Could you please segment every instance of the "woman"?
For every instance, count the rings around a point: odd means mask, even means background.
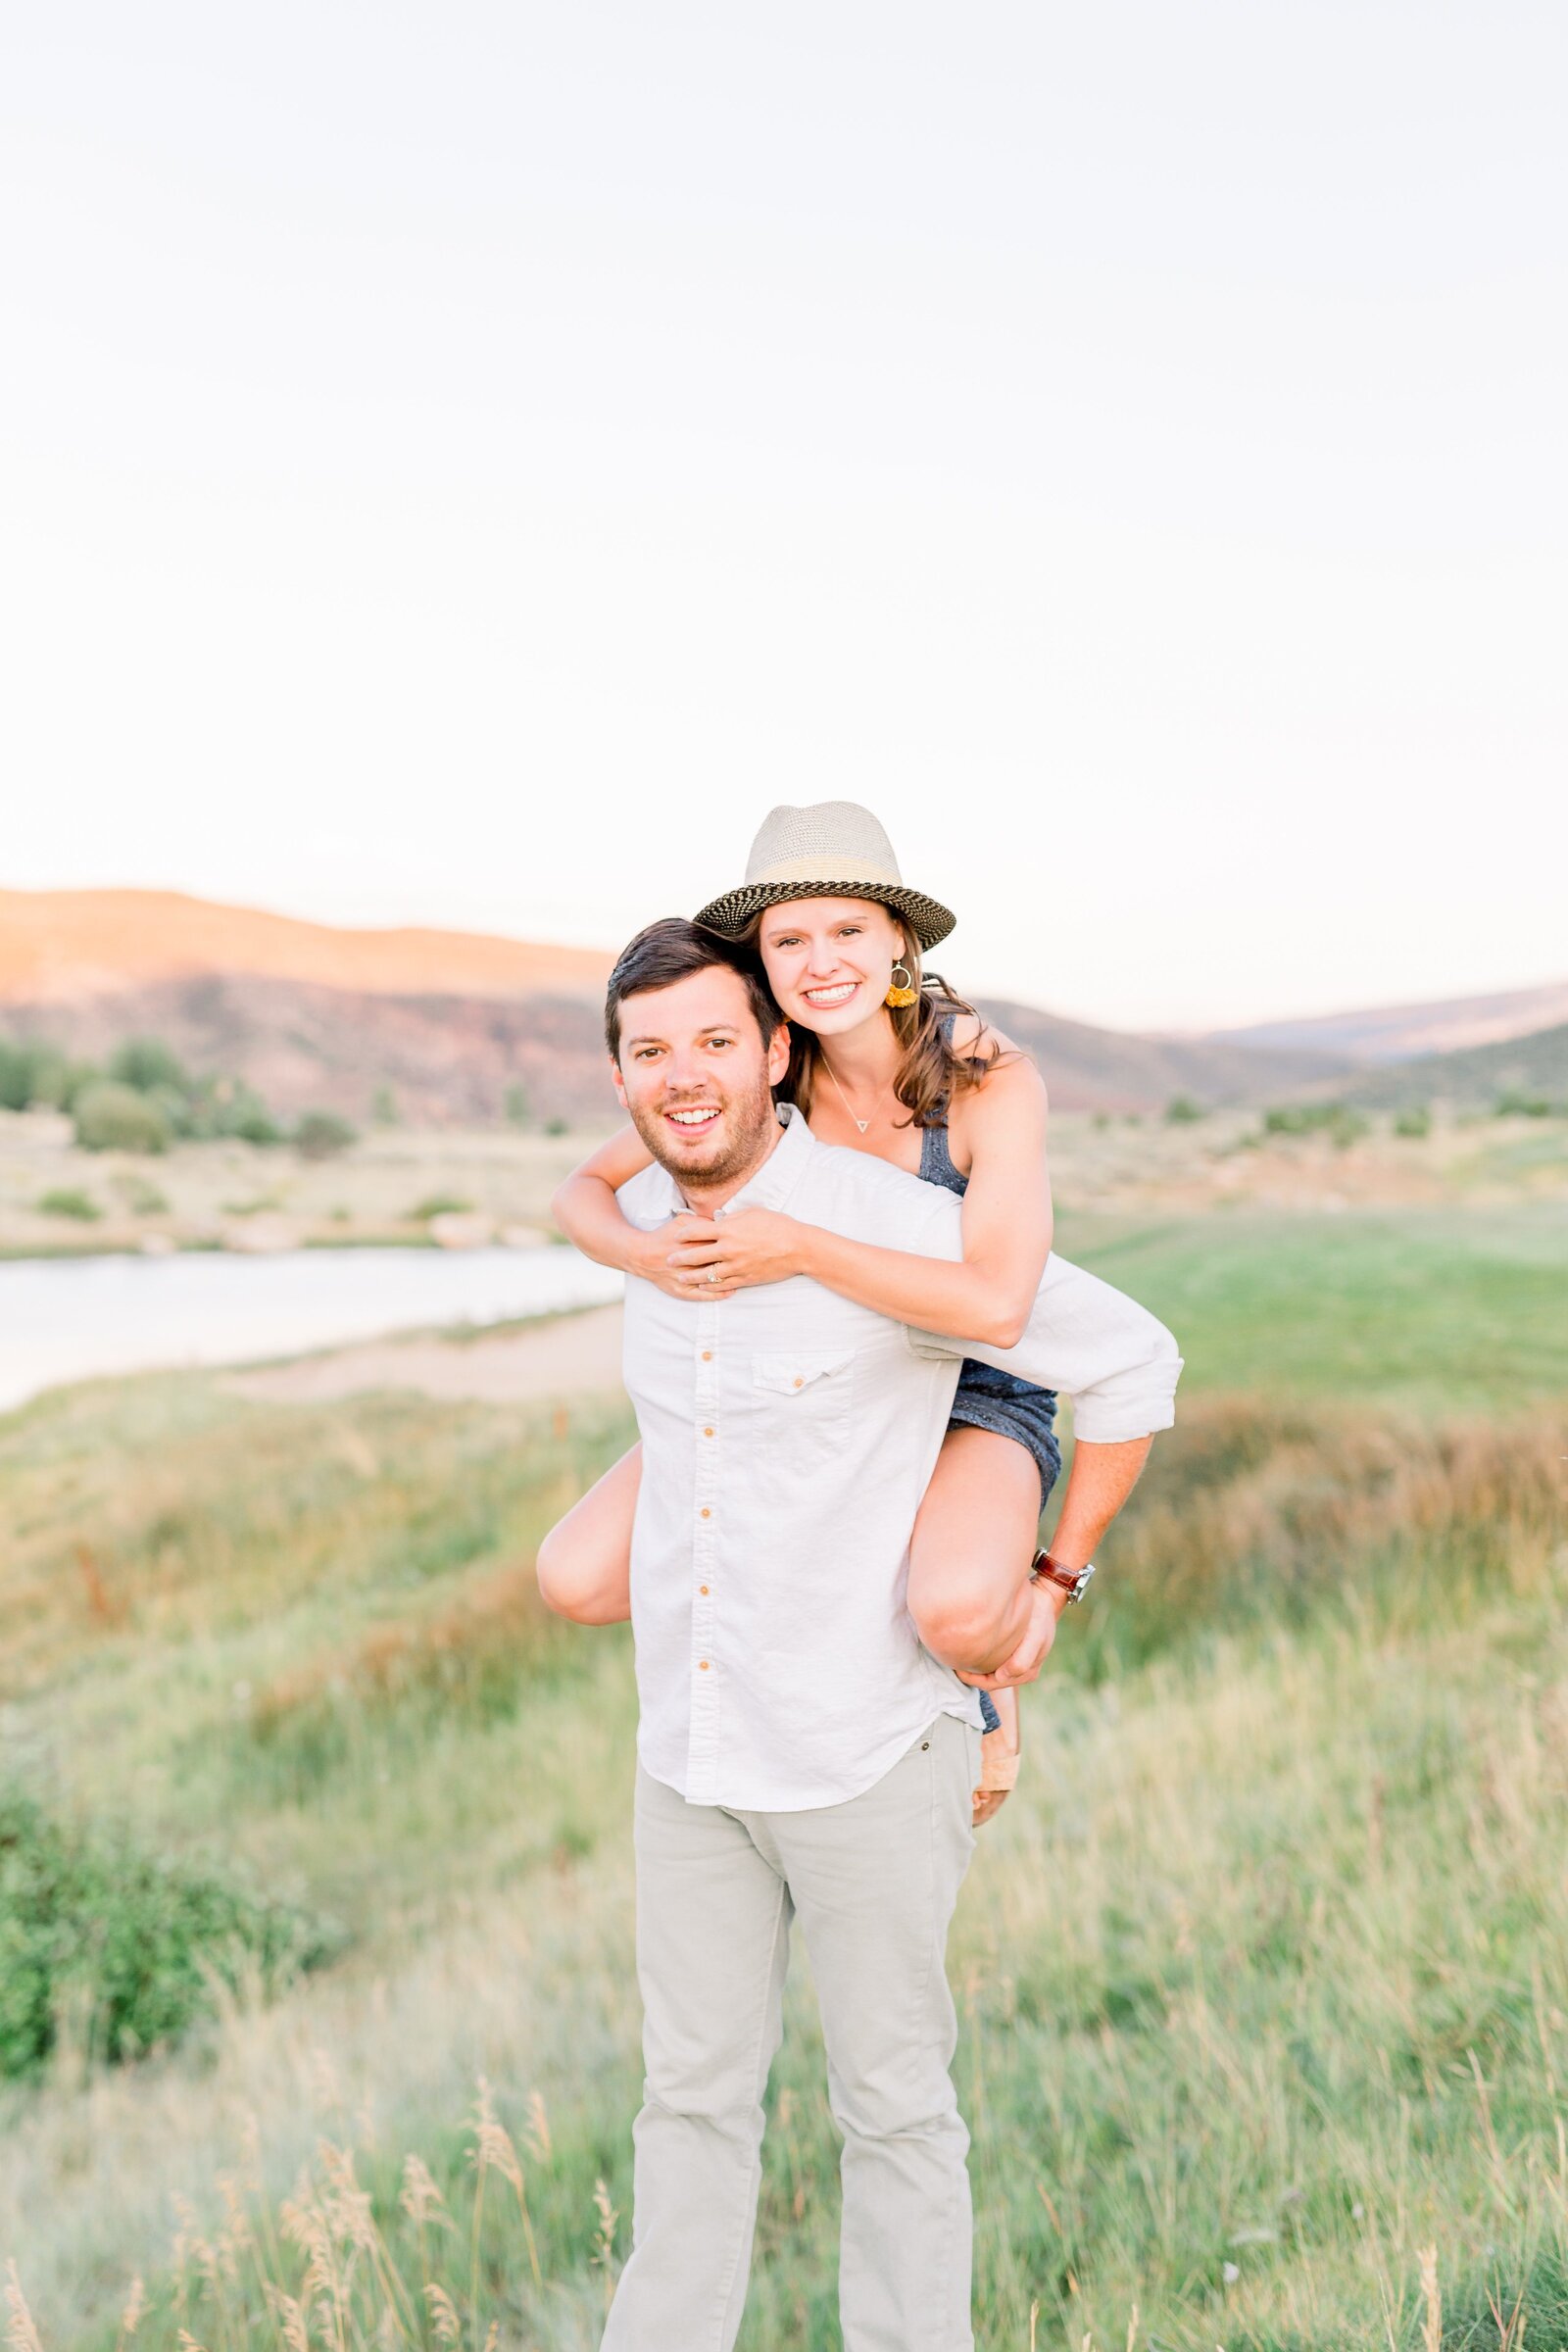
[[[635,1131],[627,1129],[597,1150],[556,1194],[554,1211],[564,1231],[584,1253],[680,1297],[725,1297],[746,1286],[807,1275],[860,1304],[915,1326],[1004,1348],[1020,1337],[1052,1245],[1045,1089],[1031,1061],[937,979],[923,979],[920,958],[955,927],[946,907],[902,884],[887,836],[871,813],[850,803],[772,810],[754,844],[746,883],[701,908],[697,921],[754,946],[792,1032],[793,1054],[783,1088],[822,1142],[873,1153],[963,1196],[963,1261],[954,1264],[860,1244],[767,1209],[737,1209],[719,1224],[694,1217],[650,1234],[624,1220],[613,1196],[650,1158]],[[980,1363],[964,1361],[945,1442],[913,1533],[907,1604],[929,1649],[981,1685],[1009,1657],[1027,1628],[1037,1523],[1059,1468],[1053,1395]],[[546,1591],[625,1584],[641,1457],[634,1447],[547,1538],[539,1567]],[[974,1818],[988,1820],[1016,1779],[1018,1747],[1016,1690],[982,1690],[989,1725]]]

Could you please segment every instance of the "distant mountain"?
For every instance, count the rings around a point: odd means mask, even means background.
[[[1568,1105],[1568,1022],[1525,1036],[1453,1053],[1427,1054],[1362,1074],[1336,1092],[1350,1102],[1370,1107],[1394,1108],[1442,1101],[1462,1107],[1492,1108],[1500,1097],[1511,1093],[1563,1106]]]
[[[399,1117],[415,1125],[485,1124],[503,1118],[510,1087],[523,1086],[530,1117],[579,1122],[614,1116],[598,999],[561,994],[519,998],[374,993],[239,973],[168,980],[78,999],[0,1006],[0,1033],[40,1037],[63,1047],[74,1058],[101,1061],[126,1037],[157,1037],[195,1073],[228,1073],[245,1077],[275,1115],[291,1118],[308,1109],[332,1109],[362,1121],[370,1115],[380,1088],[390,1088]]]
[[[1399,1061],[1413,1054],[1458,1051],[1522,1037],[1568,1019],[1568,980],[1514,992],[1270,1022],[1215,1033],[1214,1040],[1250,1050],[1322,1052],[1364,1064]]]
[[[1174,1039],[1104,1030],[1012,1003],[988,1001],[980,1007],[1003,1031],[1030,1052],[1045,1077],[1053,1104],[1058,1109],[1144,1112],[1162,1109],[1176,1095],[1189,1095],[1206,1106],[1279,1100],[1307,1091],[1321,1091],[1356,1068],[1348,1056],[1319,1053],[1242,1046],[1220,1039]]]
[[[368,994],[471,996],[505,1000],[550,995],[600,1000],[612,957],[596,951],[535,945],[504,937],[426,929],[358,930],[319,925],[272,912],[213,903],[176,893],[134,890],[29,892],[0,890],[0,1004],[74,1003],[203,975],[243,975]]]
[[[391,1088],[401,1117],[423,1124],[499,1121],[511,1087],[523,1086],[532,1116],[582,1121],[614,1115],[601,1033],[601,1004],[610,956],[493,937],[417,929],[358,932],[162,892],[0,892],[0,1031],[48,1037],[80,1058],[101,1059],[127,1036],[159,1036],[195,1071],[243,1075],[280,1116],[321,1106],[367,1117],[380,1089]],[[1568,1004],[1564,988],[1268,1025],[1202,1038],[1154,1037],[1099,1028],[1012,1003],[990,1002],[984,1009],[1037,1058],[1058,1109],[1151,1113],[1184,1094],[1206,1105],[1272,1102],[1330,1094],[1388,1103],[1446,1096],[1490,1103],[1507,1084],[1556,1096],[1568,1091],[1551,1061],[1553,1029],[1501,1046],[1490,1041],[1530,1004]],[[1411,1037],[1432,1040],[1458,1033],[1465,1050],[1389,1068]]]

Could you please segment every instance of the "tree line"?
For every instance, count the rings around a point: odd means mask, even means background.
[[[120,1044],[104,1063],[74,1059],[49,1041],[0,1037],[0,1107],[18,1111],[41,1106],[63,1111],[74,1120],[75,1144],[88,1151],[117,1150],[160,1154],[174,1141],[235,1139],[262,1146],[289,1144],[311,1157],[324,1157],[356,1141],[357,1130],[337,1113],[310,1110],[290,1125],[275,1117],[255,1088],[241,1077],[189,1072],[168,1045],[157,1038],[131,1038]]]

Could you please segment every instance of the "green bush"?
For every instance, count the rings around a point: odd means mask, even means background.
[[[167,1197],[158,1187],[139,1175],[122,1173],[112,1180],[113,1188],[133,1215],[144,1216],[168,1213],[171,1204]]]
[[[1167,1104],[1164,1114],[1167,1123],[1175,1124],[1194,1123],[1202,1119],[1206,1114],[1203,1106],[1188,1094],[1177,1094]]]
[[[473,1209],[474,1203],[469,1200],[451,1194],[437,1193],[425,1198],[409,1212],[409,1221],[427,1222],[439,1215],[466,1213]]]
[[[1398,1137],[1424,1139],[1431,1134],[1432,1118],[1428,1105],[1422,1104],[1406,1108],[1398,1112],[1394,1123],[1394,1133]]]
[[[63,1100],[68,1074],[66,1060],[57,1049],[38,1041],[0,1039],[0,1107],[19,1111],[34,1105],[58,1105]]]
[[[170,1141],[170,1125],[156,1103],[129,1086],[111,1080],[99,1080],[84,1088],[74,1102],[75,1140],[79,1147],[91,1151],[118,1150],[158,1153],[165,1151]]]
[[[1369,1132],[1369,1122],[1360,1112],[1342,1102],[1322,1102],[1280,1106],[1266,1111],[1263,1124],[1265,1133],[1272,1135],[1302,1136],[1325,1132],[1337,1149],[1345,1149]]]
[[[98,1221],[103,1213],[90,1197],[78,1189],[53,1189],[40,1196],[35,1204],[36,1210],[42,1214],[84,1222]]]
[[[1523,1116],[1533,1118],[1545,1118],[1552,1115],[1552,1103],[1545,1098],[1533,1095],[1516,1088],[1504,1090],[1497,1098],[1494,1108],[1494,1116]]]
[[[349,1121],[332,1112],[317,1110],[305,1113],[296,1124],[291,1139],[294,1148],[303,1157],[313,1160],[324,1159],[348,1149],[358,1140],[358,1131]]]
[[[126,1040],[112,1054],[107,1074],[120,1083],[146,1094],[165,1088],[183,1099],[193,1092],[190,1078],[171,1049],[157,1038],[138,1037]]]
[[[123,1848],[89,1841],[51,1821],[21,1790],[0,1788],[0,2079],[34,2077],[44,2068],[57,2040],[63,2012],[80,2021],[91,2057],[115,2064],[175,2040],[212,2005],[215,1982],[236,1989],[249,1979],[270,1994],[290,1977],[330,1957],[334,1939],[324,1928],[290,1906],[254,1898],[219,1879]]]
[[[531,1114],[529,1100],[526,1088],[519,1082],[514,1082],[506,1087],[504,1099],[504,1115],[510,1124],[520,1128],[528,1125]]]

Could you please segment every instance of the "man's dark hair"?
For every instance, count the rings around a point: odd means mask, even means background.
[[[683,918],[662,918],[644,928],[620,953],[609,980],[606,1004],[606,1036],[611,1056],[618,1062],[621,1004],[629,996],[667,987],[701,970],[723,965],[735,971],[746,986],[751,1008],[765,1042],[771,1039],[784,1017],[775,1002],[754,952]]]

